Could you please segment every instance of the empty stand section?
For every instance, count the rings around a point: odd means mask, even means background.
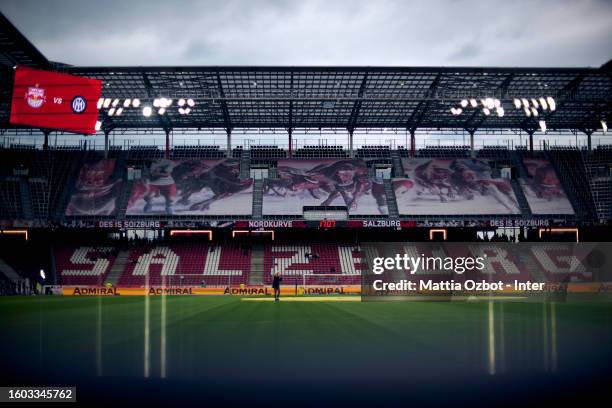
[[[277,272],[283,276],[283,284],[304,284],[303,276],[307,275],[306,285],[328,284],[330,277],[327,275],[338,275],[334,280],[336,284],[353,285],[360,284],[361,270],[368,268],[362,260],[363,256],[359,246],[347,244],[314,243],[310,245],[267,245],[264,250],[264,284],[271,284],[272,276]],[[317,274],[326,275],[317,280]]]

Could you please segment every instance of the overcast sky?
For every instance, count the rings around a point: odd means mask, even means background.
[[[485,0],[423,0],[419,1],[351,0],[340,1],[324,0],[283,1],[279,0],[209,1],[200,0],[156,1],[101,0],[97,1],[69,0],[1,0],[0,9],[48,59],[76,65],[284,65],[520,66],[599,66],[612,58],[612,0]]]

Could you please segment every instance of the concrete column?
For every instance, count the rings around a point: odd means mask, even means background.
[[[170,131],[171,130],[167,129],[165,131],[166,138],[165,143],[165,152],[164,156],[167,160],[169,157],[170,144],[169,137]]]
[[[586,132],[587,136],[588,147],[588,151],[591,152],[592,150],[592,137],[591,139],[592,132]]]
[[[288,157],[291,158],[292,158],[292,130],[290,127],[288,130]]]
[[[474,141],[474,131],[469,131],[470,137],[470,156],[471,158],[475,158]]]
[[[349,129],[349,157],[354,157],[354,149],[353,138],[353,134],[354,130],[353,129]]]
[[[413,158],[415,157],[416,146],[415,131],[416,130],[411,129],[410,132],[410,157]]]
[[[227,140],[226,144],[227,152],[227,157],[231,157],[232,152],[231,141],[231,134],[232,130],[230,129],[226,129],[227,135]]]
[[[48,130],[43,130],[44,138],[43,146],[43,150],[48,150],[49,146],[49,137],[50,131]]]
[[[108,158],[109,142],[109,134],[110,132],[108,130],[104,130],[104,157],[105,159]]]

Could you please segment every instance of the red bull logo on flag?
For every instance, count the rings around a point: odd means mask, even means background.
[[[54,129],[86,134],[93,134],[98,116],[97,100],[101,97],[101,81],[72,75],[63,74],[19,66],[16,70],[11,104],[10,123],[48,129]]]

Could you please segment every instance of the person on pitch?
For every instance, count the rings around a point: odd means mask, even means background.
[[[282,281],[282,277],[280,276],[279,272],[275,272],[273,276],[273,280],[272,285],[274,291],[274,295],[275,301],[279,301],[280,293],[280,282]]]

